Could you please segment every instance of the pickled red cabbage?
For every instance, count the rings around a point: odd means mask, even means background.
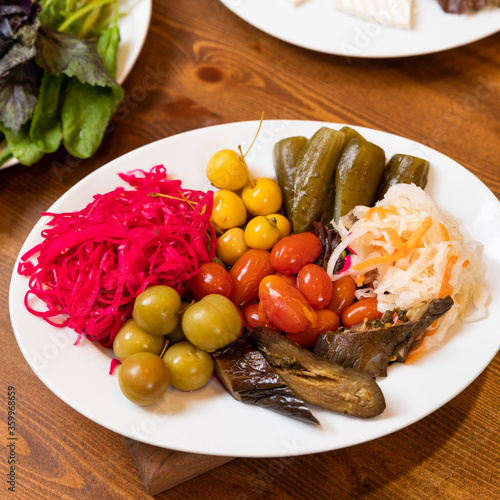
[[[213,193],[183,189],[179,180],[169,180],[164,166],[159,165],[148,171],[136,170],[119,176],[134,189],[117,188],[109,193],[95,195],[93,201],[81,210],[68,213],[43,213],[51,218],[42,232],[43,241],[22,256],[18,268],[19,274],[29,277],[29,289],[25,296],[25,305],[28,310],[56,327],[70,327],[79,334],[77,344],[82,335],[109,347],[120,326],[131,314],[135,297],[149,286],[161,284],[173,287],[182,295],[185,291],[187,281],[195,274],[202,263],[213,260],[215,255],[216,235],[209,220],[213,203]],[[35,309],[31,303],[34,296],[46,304],[44,310]]]

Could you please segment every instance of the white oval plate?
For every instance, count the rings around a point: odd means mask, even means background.
[[[142,49],[146,39],[150,23],[152,11],[152,0],[120,0],[120,11],[124,14],[119,20],[120,36],[121,38],[118,51],[116,81],[121,84],[126,78],[132,69]],[[19,163],[14,157],[0,167],[0,169],[7,168]]]
[[[500,30],[500,8],[486,9],[477,13],[457,15],[444,13],[436,0],[414,0],[412,29],[408,30],[389,27],[383,24],[354,17],[336,10],[329,0],[309,0],[297,7],[287,0],[220,0],[224,5],[247,22],[266,33],[289,43],[316,51],[349,57],[390,58],[419,55],[437,52],[464,45],[486,37]]]
[[[121,39],[119,44],[116,79],[119,84],[123,83],[135,64],[141,52],[148,34],[152,12],[152,0],[120,0],[120,11],[124,14],[119,20],[120,35]]]
[[[378,380],[386,398],[387,408],[383,414],[371,420],[356,419],[313,407],[312,411],[322,424],[318,427],[260,408],[236,402],[215,378],[198,392],[186,393],[171,389],[162,401],[150,407],[137,407],[122,396],[115,376],[108,375],[112,353],[84,339],[78,346],[72,346],[77,336],[72,330],[55,328],[27,312],[23,303],[28,281],[13,271],[9,299],[12,324],[20,348],[28,363],[46,386],[67,404],[93,421],[120,434],[150,444],[181,451],[227,456],[268,457],[307,454],[342,448],[375,439],[414,423],[448,402],[470,384],[486,367],[500,347],[498,328],[500,321],[500,203],[482,182],[454,161],[431,149],[407,139],[374,130],[355,127],[369,140],[383,147],[388,157],[396,152],[413,154],[430,159],[431,171],[427,190],[442,208],[452,213],[462,221],[461,230],[466,238],[484,243],[484,259],[488,267],[487,284],[492,296],[488,317],[476,323],[458,324],[453,328],[445,345],[425,355],[414,364],[390,366],[388,378]],[[164,164],[170,176],[182,179],[185,188],[211,189],[204,172],[209,157],[218,149],[242,147],[245,152],[257,130],[258,122],[241,122],[199,129],[164,139],[130,152],[95,171],[72,188],[49,209],[54,212],[72,211],[83,208],[97,192],[108,192],[122,183],[116,174],[138,168],[148,170],[156,164]],[[272,161],[272,144],[285,137],[301,134],[309,137],[323,124],[337,129],[343,125],[308,121],[278,121],[265,121],[247,160],[254,176],[274,176]],[[42,218],[35,226],[23,246],[20,255],[41,241],[41,230],[48,219]]]

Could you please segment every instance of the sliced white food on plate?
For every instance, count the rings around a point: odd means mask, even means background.
[[[375,22],[386,26],[398,28],[410,29],[412,17],[412,0],[332,0],[333,6],[337,9],[348,14]]]

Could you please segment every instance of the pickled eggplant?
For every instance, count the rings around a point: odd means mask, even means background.
[[[238,341],[225,348],[219,350],[212,353],[214,360],[215,373],[231,395],[237,400],[247,404],[257,405],[309,423],[319,424],[303,400],[294,395],[290,389],[275,372],[260,352],[254,349],[246,339],[239,339]]]
[[[292,214],[294,195],[295,172],[296,162],[302,149],[308,141],[306,137],[300,136],[295,136],[280,140],[273,146],[273,162],[278,184],[280,185],[283,193],[283,205],[286,217],[290,219]]]
[[[334,217],[335,223],[357,205],[372,206],[375,200],[376,190],[382,176],[385,165],[385,153],[383,149],[374,144],[362,139],[352,138],[346,144],[339,159],[335,175],[335,198]]]
[[[385,399],[381,390],[373,378],[366,373],[359,370],[347,368],[315,355],[311,351],[301,348],[276,331],[263,327],[257,327],[252,331],[251,339],[259,348],[275,371],[296,396],[307,402],[329,410],[362,418],[373,417],[382,413],[385,408]]]
[[[425,336],[427,328],[436,320],[445,314],[453,306],[454,302],[450,295],[440,299],[435,299],[426,304],[423,304],[422,307],[409,312],[412,316],[412,320],[416,323],[411,335],[403,342],[397,346],[393,354],[395,362],[404,362],[410,352],[417,348]]]
[[[436,299],[429,302],[413,313],[415,317],[410,321],[394,324],[385,323],[385,319],[378,320],[374,327],[343,330],[335,332],[329,332],[319,335],[314,350],[315,354],[331,361],[338,363],[346,368],[355,368],[363,371],[373,377],[386,376],[389,363],[395,361],[404,362],[408,353],[419,344],[428,327],[447,312],[453,304],[453,300],[449,296],[442,299]]]
[[[294,190],[294,201],[291,222],[293,232],[298,233],[312,230],[312,223],[320,219],[325,207],[325,197],[334,195],[326,192],[331,188],[339,156],[345,141],[344,133],[323,126],[311,137],[301,151],[296,164]]]
[[[391,157],[384,170],[376,192],[375,201],[382,199],[388,189],[393,185],[399,183],[413,183],[424,189],[427,183],[429,169],[430,165],[428,161],[414,156],[402,154],[396,154]]]

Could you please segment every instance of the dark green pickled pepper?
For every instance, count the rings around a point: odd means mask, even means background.
[[[280,185],[283,195],[283,207],[285,212],[285,216],[290,219],[292,214],[294,195],[295,171],[297,159],[301,150],[307,142],[307,138],[302,136],[295,136],[280,140],[273,146],[273,162],[278,184]]]
[[[335,178],[335,198],[334,217],[335,223],[357,205],[372,206],[375,199],[376,190],[383,173],[385,165],[385,153],[383,149],[376,145],[363,139],[352,138],[347,143],[338,162]]]
[[[424,189],[427,183],[428,174],[430,165],[428,161],[414,156],[402,154],[394,154],[386,166],[377,189],[375,201],[382,199],[388,189],[394,184],[401,183],[414,184]]]
[[[300,153],[296,167],[294,191],[294,203],[291,222],[293,233],[299,233],[313,230],[313,222],[320,220],[324,210],[326,197],[334,194],[328,192],[335,174],[336,165],[345,141],[345,135],[341,132],[323,126],[310,138]]]

